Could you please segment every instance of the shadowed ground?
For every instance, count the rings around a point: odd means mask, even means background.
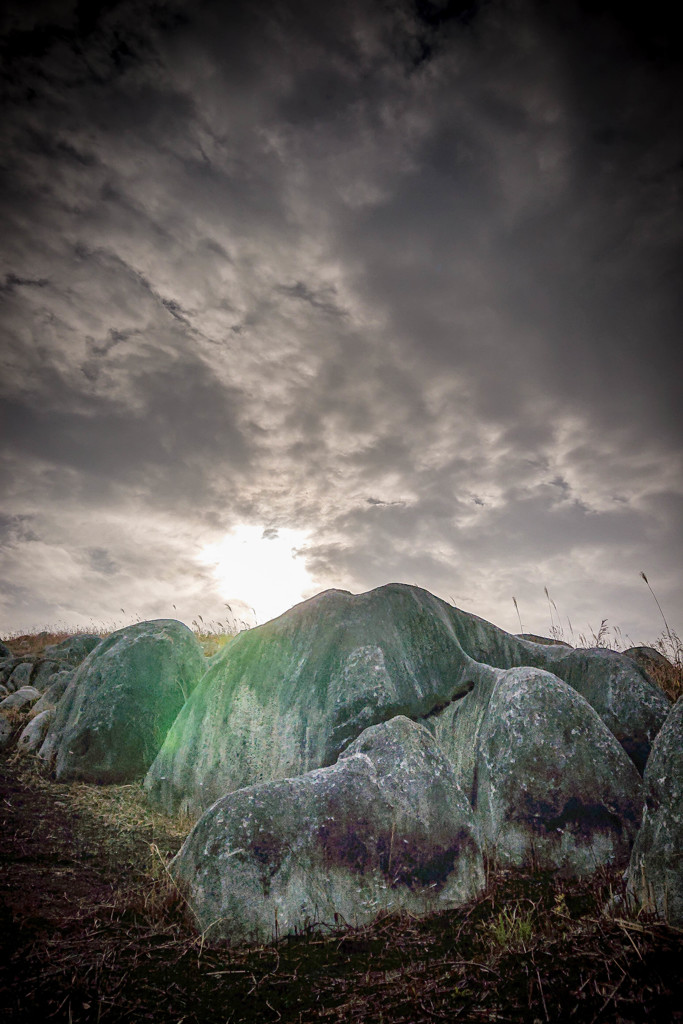
[[[0,1015],[7,1021],[103,1022],[142,1021],[206,1024],[233,1022],[381,1021],[402,1024],[439,1020],[559,1022],[673,1022],[683,1020],[681,974],[683,933],[641,917],[637,921],[604,917],[601,912],[620,880],[606,875],[573,883],[548,878],[501,875],[491,880],[486,894],[470,905],[421,920],[387,918],[355,932],[302,935],[277,945],[230,951],[206,948],[184,915],[182,902],[168,883],[164,865],[181,844],[184,832],[175,822],[146,808],[139,786],[96,787],[83,784],[55,784],[29,759],[19,762],[3,757],[0,766]]]

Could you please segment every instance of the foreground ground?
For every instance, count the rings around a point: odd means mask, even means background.
[[[657,1022],[683,1021],[683,933],[649,920],[607,916],[602,911],[620,883],[618,876],[574,884],[545,878],[493,878],[485,896],[472,905],[421,921],[387,918],[370,928],[343,934],[310,934],[274,946],[232,951],[207,948],[188,922],[182,901],[168,880],[165,864],[182,843],[183,831],[173,821],[147,809],[138,786],[102,787],[53,783],[34,759],[0,759],[0,1018],[9,1021],[101,1022],[148,1021],[200,1024],[251,1022],[425,1022],[430,1021]]]

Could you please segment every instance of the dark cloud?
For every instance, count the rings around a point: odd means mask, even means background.
[[[431,0],[188,4],[141,5],[125,0],[90,5],[46,0],[4,12],[0,169],[3,465],[2,575],[22,592],[7,620],[83,616],[82,594],[102,618],[123,608],[146,614],[224,607],[201,552],[239,524],[256,524],[263,539],[281,539],[286,528],[306,531],[302,554],[316,585],[359,590],[398,578],[471,603],[471,610],[516,629],[512,593],[542,633],[547,613],[544,585],[572,618],[597,621],[610,614],[651,635],[659,627],[637,572],[648,570],[673,614],[683,603],[673,559],[681,538],[681,210],[680,49],[667,12],[635,17],[620,4]]]

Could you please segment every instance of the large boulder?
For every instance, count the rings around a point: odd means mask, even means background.
[[[683,699],[678,699],[656,739],[645,772],[645,802],[642,825],[634,845],[627,875],[628,890],[642,905],[677,927],[683,928]]]
[[[600,866],[626,866],[642,814],[642,780],[632,761],[586,700],[558,678],[541,670],[522,668],[502,673],[491,695],[476,745],[474,806],[481,837],[493,861],[502,866],[547,868],[572,876],[590,874]]]
[[[330,590],[294,607],[275,620],[239,635],[212,660],[206,675],[176,720],[144,782],[151,800],[169,812],[185,811],[197,815],[224,794],[257,782],[285,778],[330,765],[364,729],[401,714],[415,720],[437,715],[476,688],[480,693],[481,715],[497,678],[497,669],[530,666],[552,672],[584,696],[641,770],[653,740],[671,704],[634,662],[614,652],[574,650],[563,646],[537,644],[522,640],[413,586],[391,584],[362,595]]]
[[[369,728],[344,752],[335,765],[294,778],[247,787],[222,798],[202,816],[171,865],[170,872],[186,894],[200,928],[210,941],[266,942],[322,924],[359,925],[372,921],[382,912],[405,911],[416,916],[455,906],[473,898],[485,885],[483,862],[470,806],[458,787],[451,766],[426,729],[398,716],[388,723]]]
[[[238,635],[213,661],[201,683],[177,718],[144,783],[151,799],[171,813],[182,811],[197,815],[225,794],[258,782],[286,778],[335,763],[341,752],[365,729],[401,714],[417,718],[446,703],[472,686],[468,671],[477,673],[477,666],[463,651],[454,634],[449,615],[452,609],[425,591],[412,587],[392,585],[358,596],[333,589],[296,606],[279,618]]]
[[[76,671],[60,701],[39,755],[54,764],[57,780],[78,779],[95,782],[127,782],[143,776],[154,758],[178,712],[194,689],[204,669],[203,653],[192,632],[181,621],[160,619],[136,624],[116,631],[104,640],[89,654]]]

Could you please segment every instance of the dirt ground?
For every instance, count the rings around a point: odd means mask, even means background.
[[[147,809],[139,786],[103,787],[55,784],[34,759],[0,756],[0,1017],[5,1021],[103,1022],[144,1021],[201,1024],[252,1022],[425,1022],[430,1021],[629,1022],[683,1022],[683,933],[653,921],[608,917],[601,912],[620,879],[606,875],[588,882],[568,884],[545,877],[496,877],[483,897],[471,906],[417,921],[387,917],[370,928],[338,934],[311,933],[273,946],[236,950],[208,948],[193,929],[182,900],[169,881],[165,865],[183,840],[177,824]]]

